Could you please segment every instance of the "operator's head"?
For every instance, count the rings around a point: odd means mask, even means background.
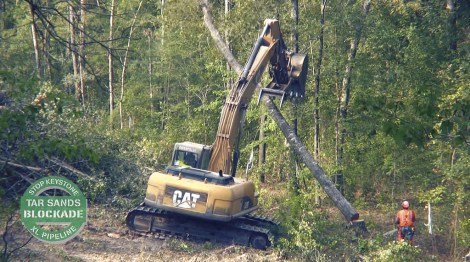
[[[402,206],[404,209],[408,209],[409,207],[409,202],[408,201],[404,201],[402,202]]]

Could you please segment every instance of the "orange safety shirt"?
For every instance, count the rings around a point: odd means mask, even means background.
[[[398,211],[397,215],[396,216],[396,220],[400,227],[407,227],[414,226],[415,219],[415,215],[414,211],[405,209]]]

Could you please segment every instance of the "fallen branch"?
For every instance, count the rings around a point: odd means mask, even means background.
[[[4,159],[0,159],[0,162],[5,163],[7,165],[8,165],[21,168],[31,170],[29,171],[41,172],[45,171],[44,169],[36,167],[27,166],[23,164],[15,163],[9,160]]]
[[[95,178],[92,177],[86,174],[70,165],[55,158],[46,158],[50,161],[72,172],[85,178],[90,180],[95,181]]]

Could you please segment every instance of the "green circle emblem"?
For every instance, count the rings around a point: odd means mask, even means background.
[[[22,223],[31,234],[38,239],[47,243],[58,244],[64,243],[74,238],[83,228],[86,224],[87,220],[87,201],[85,197],[78,187],[72,182],[64,177],[54,176],[49,176],[38,180],[31,184],[21,198],[20,207],[20,214]],[[66,192],[70,195],[64,196],[40,196],[40,194],[49,189],[61,190]]]

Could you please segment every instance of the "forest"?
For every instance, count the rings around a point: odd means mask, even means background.
[[[208,15],[239,64],[244,65],[267,18],[279,20],[285,44],[291,50],[308,55],[309,63],[305,98],[281,103],[277,98],[273,102],[318,164],[366,223],[367,233],[359,234],[352,229],[345,230],[347,223],[304,163],[295,152],[263,103],[257,103],[257,92],[248,107],[240,141],[240,157],[237,176],[253,180],[260,196],[260,213],[277,219],[286,232],[276,245],[263,253],[246,249],[235,249],[235,253],[251,252],[252,260],[329,261],[462,261],[470,249],[470,2],[465,0],[294,0],[288,1],[238,0],[95,0],[0,0],[0,260],[46,260],[39,251],[31,251],[32,246],[47,249],[38,242],[27,238],[18,215],[21,196],[34,181],[47,176],[63,176],[77,184],[84,193],[95,216],[89,218],[85,231],[92,235],[91,224],[100,232],[93,219],[110,219],[105,212],[116,212],[113,223],[124,229],[125,212],[143,201],[148,178],[153,172],[165,169],[170,162],[175,142],[191,141],[207,145],[214,143],[224,100],[238,75],[215,42],[207,24]],[[396,227],[393,222],[403,200],[408,200],[417,217],[414,246],[395,243],[395,235],[385,234]],[[211,253],[221,247],[194,247],[184,241],[175,243],[187,252],[173,255],[187,258],[199,252]],[[261,86],[269,82],[269,73],[261,77]],[[70,260],[66,253],[57,252],[63,260]]]

